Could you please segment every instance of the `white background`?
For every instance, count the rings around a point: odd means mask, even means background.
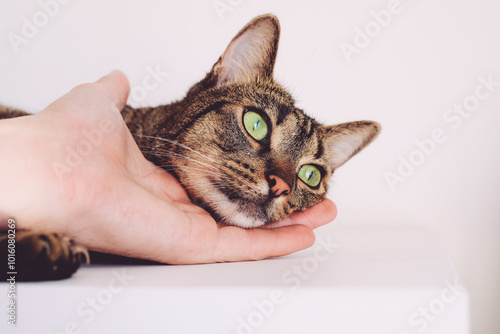
[[[500,1],[400,0],[398,14],[392,15],[388,25],[373,33],[369,44],[348,60],[340,49],[342,43],[353,44],[357,29],[374,28],[372,11],[386,9],[391,0],[317,1],[123,1],[69,1],[44,23],[39,14],[42,8],[37,1],[0,1],[0,102],[35,113],[79,83],[93,81],[113,69],[122,69],[130,79],[132,88],[141,86],[149,68],[157,68],[170,74],[137,105],[155,105],[181,98],[190,86],[205,75],[238,30],[257,14],[275,13],[281,21],[282,32],[275,74],[277,79],[295,95],[299,107],[326,124],[365,119],[376,120],[382,124],[382,134],[373,144],[336,173],[329,196],[335,201],[339,209],[339,216],[335,222],[317,233],[334,233],[337,227],[345,224],[375,227],[423,225],[439,233],[471,296],[473,334],[500,333],[500,253],[497,241],[500,236],[500,130],[500,86],[455,128],[443,118],[449,108],[472,98],[481,76],[500,83]],[[397,174],[401,159],[424,157],[409,175],[391,188],[386,178],[388,172]],[[15,49],[9,41],[10,32],[22,37],[23,17],[32,22],[45,24]],[[420,154],[414,141],[427,139],[439,127],[446,139],[426,155]],[[216,3],[227,3],[231,10],[219,13],[213,8]]]

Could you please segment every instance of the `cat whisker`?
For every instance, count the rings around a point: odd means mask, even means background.
[[[217,163],[216,161],[209,157],[208,157],[205,155],[196,150],[189,147],[176,141],[165,138],[154,136],[141,135],[142,137],[159,140],[168,142],[169,143],[173,144],[191,151],[203,157],[212,162]]]
[[[196,137],[191,137],[190,139],[195,141],[199,146],[203,146],[208,144],[207,143],[202,141]],[[210,160],[213,162],[218,165],[225,166],[224,164],[219,161],[214,160]],[[188,132],[185,128],[182,128],[181,131],[185,133],[189,133]],[[202,153],[197,152],[200,154]],[[205,157],[204,154],[203,156]]]
[[[219,169],[213,166],[196,159],[191,158],[179,153],[173,152],[158,148],[154,148],[156,149],[150,151],[151,153],[154,152],[158,157],[158,151],[164,155],[162,156],[169,157],[173,157],[180,158],[192,161],[197,163],[214,170],[219,172]]]
[[[191,161],[192,161],[208,168],[218,172],[219,171],[220,171],[219,169],[215,167],[192,158],[178,154],[177,155],[173,155],[173,156],[184,159]]]
[[[302,71],[298,72],[301,73],[300,77],[298,81],[302,84],[302,87],[301,87],[296,95],[298,97],[300,97],[304,90],[307,86],[312,78],[313,78],[315,73],[317,72],[317,68],[313,68],[313,73],[310,75],[308,79],[304,80],[304,77],[307,73],[311,65],[312,64],[316,64],[317,62],[312,61],[316,55],[318,51],[323,45],[326,39],[324,36],[321,41],[317,44],[313,51],[310,54]],[[298,85],[294,84],[294,90],[297,91],[296,86]],[[294,81],[295,83],[295,78]]]
[[[213,169],[218,169],[215,167],[207,164],[195,159],[186,156],[180,153],[170,151],[160,148],[156,147],[152,148],[149,145],[150,151],[149,149],[149,153],[156,153],[159,151],[165,154],[164,155],[164,156],[177,157],[187,159],[192,161],[197,162],[206,166]],[[210,161],[218,165],[224,166],[221,163],[213,159],[209,158],[202,154],[192,149],[189,149],[192,151],[200,155]]]
[[[206,169],[198,168],[190,166],[167,165],[166,165],[161,165],[157,167],[161,167],[167,171],[171,171],[183,169],[197,170],[206,173],[223,178],[229,180],[234,180],[234,179],[227,175],[221,172],[208,170]]]

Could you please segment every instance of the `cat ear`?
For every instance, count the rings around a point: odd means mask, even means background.
[[[217,88],[228,84],[237,83],[254,82],[260,79],[272,79],[274,66],[277,53],[280,30],[279,21],[274,15],[263,15],[255,18],[246,25],[233,39],[223,54],[213,68],[212,73],[216,78],[216,82]]]
[[[327,127],[326,143],[330,152],[332,169],[334,170],[341,166],[353,156],[360,151],[375,139],[378,135],[381,129],[380,125],[378,123],[370,121],[359,121],[347,123],[339,124]]]

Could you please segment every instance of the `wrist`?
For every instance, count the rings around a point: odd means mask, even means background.
[[[20,229],[30,229],[36,224],[41,226],[41,222],[50,221],[46,205],[54,196],[53,190],[48,186],[50,177],[47,173],[47,164],[42,163],[47,160],[39,157],[47,158],[42,147],[47,144],[43,132],[35,115],[30,115],[16,118],[0,120],[0,155],[2,159],[0,165],[0,227],[4,228],[8,219],[13,217],[16,221],[16,227]]]

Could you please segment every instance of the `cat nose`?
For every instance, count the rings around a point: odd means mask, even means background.
[[[273,197],[278,197],[282,195],[288,195],[290,191],[290,188],[288,184],[281,178],[275,175],[269,175],[268,178],[269,178],[270,194]]]

